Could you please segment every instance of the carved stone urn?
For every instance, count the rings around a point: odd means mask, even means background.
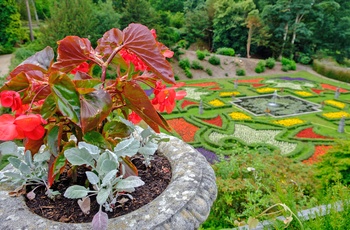
[[[209,214],[212,205],[217,195],[217,190],[214,171],[204,157],[196,150],[191,146],[182,141],[177,138],[161,134],[164,137],[170,138],[170,142],[162,142],[158,148],[158,152],[167,157],[171,164],[172,170],[172,178],[170,183],[166,189],[156,199],[144,206],[134,211],[120,217],[109,219],[108,229],[126,229],[130,230],[147,229],[155,229],[184,230],[197,229],[201,223],[205,221]],[[45,229],[82,230],[91,229],[91,223],[64,223],[48,220],[29,211],[22,197],[9,197],[8,192],[15,188],[3,182],[0,186],[0,229],[4,230],[21,229]]]

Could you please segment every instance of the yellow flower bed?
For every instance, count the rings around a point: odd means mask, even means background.
[[[234,120],[249,120],[253,119],[249,116],[241,112],[233,112],[228,115]]]
[[[259,93],[270,93],[275,91],[276,89],[277,91],[277,88],[265,87],[261,88],[258,88],[256,91]]]
[[[313,96],[313,94],[309,92],[305,91],[294,91],[294,93],[300,96],[305,97]]]
[[[324,100],[325,104],[337,107],[342,109],[345,108],[346,104],[344,103],[333,100],[325,100],[325,102]]]
[[[208,103],[213,106],[218,107],[225,105],[226,104],[221,101],[217,99],[213,100]]]
[[[343,116],[347,118],[349,118],[350,116],[350,114],[346,112],[342,111],[338,112],[333,112],[323,113],[322,115],[327,118],[332,119],[339,119],[343,117]]]
[[[235,96],[240,94],[240,92],[234,91],[230,92],[220,92],[219,96],[222,97],[226,97]]]
[[[298,118],[290,118],[288,119],[278,120],[273,122],[273,123],[287,127],[293,126],[299,124],[303,124],[304,122],[304,121]]]

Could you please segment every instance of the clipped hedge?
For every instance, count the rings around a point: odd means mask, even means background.
[[[313,63],[313,70],[320,74],[330,78],[344,82],[350,83],[350,69],[337,66],[336,67],[336,63],[328,62],[330,61],[320,60],[314,60]]]
[[[235,50],[233,48],[223,47],[222,48],[218,48],[216,52],[218,54],[229,56],[234,56],[235,54]]]

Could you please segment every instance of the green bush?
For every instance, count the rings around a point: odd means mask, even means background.
[[[211,76],[213,75],[211,74],[213,74],[211,69],[208,68],[205,70],[208,75]]]
[[[220,58],[214,55],[215,56],[211,56],[208,60],[209,63],[213,65],[220,65]]]
[[[191,65],[191,68],[194,69],[199,70],[203,70],[203,67],[199,61],[194,60]]]
[[[267,59],[266,60],[266,67],[270,69],[273,69],[275,65],[275,61],[276,62],[274,58],[269,58]]]
[[[287,72],[290,68],[290,66],[288,65],[282,65],[282,66],[281,70],[285,72]]]
[[[200,50],[197,50],[196,53],[197,57],[199,60],[203,60],[205,57],[206,56],[204,52]]]
[[[177,75],[175,75],[174,78],[176,81],[180,80],[179,76]]]
[[[283,71],[296,70],[296,64],[294,60],[291,60],[283,57],[281,61],[282,65],[282,69]]]
[[[188,78],[192,78],[193,76],[191,70],[188,68],[186,68],[184,69],[186,77]]]
[[[310,64],[312,60],[310,56],[309,58],[309,56],[305,54],[301,54],[299,57],[298,62],[302,64],[306,65]]]
[[[177,44],[180,48],[187,49],[189,46],[190,45],[189,42],[183,39],[179,41],[178,40]]]
[[[279,203],[284,203],[291,207],[299,210],[305,207],[307,200],[311,197],[315,197],[320,187],[320,183],[314,178],[313,173],[312,166],[299,163],[294,163],[292,159],[287,158],[276,153],[269,153],[261,154],[257,153],[237,154],[229,160],[225,159],[213,166],[216,176],[216,180],[218,188],[218,196],[211,209],[209,217],[202,225],[203,229],[212,229],[233,228],[235,219],[241,221],[246,220],[251,216],[256,216],[264,210],[274,204]]]
[[[221,47],[223,48],[218,48],[216,52],[218,54],[229,56],[234,56],[235,54],[235,50],[233,48]]]
[[[257,64],[256,69],[255,67],[255,72],[257,73],[261,73],[265,71],[266,62],[264,60],[260,60]]]
[[[191,66],[190,62],[188,58],[185,58],[181,60],[180,59],[179,64],[180,68],[185,69],[183,70],[190,68]]]
[[[343,141],[338,141],[336,145],[335,145],[329,150],[327,154],[323,155],[320,162],[316,164],[317,167],[316,176],[320,178],[325,186],[331,185],[340,182],[345,185],[350,185],[350,140],[341,140]]]
[[[244,69],[237,69],[236,71],[236,75],[239,76],[245,76],[245,74],[246,74]]]
[[[350,69],[337,66],[337,64],[329,61],[330,60],[314,60],[313,63],[313,68],[316,72],[320,74],[328,77],[334,79],[341,81],[350,83]]]

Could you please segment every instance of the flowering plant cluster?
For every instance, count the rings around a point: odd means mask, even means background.
[[[288,127],[301,124],[305,123],[304,121],[298,118],[289,118],[287,119],[277,120],[272,123],[280,125],[287,127]]]
[[[222,97],[230,97],[240,95],[240,92],[236,91],[233,91],[229,92],[220,92],[219,96]]]
[[[249,116],[241,112],[233,112],[228,115],[234,120],[251,120],[253,119]]]
[[[346,104],[335,100],[325,100],[324,102],[326,105],[330,105],[341,109],[345,108]]]
[[[220,100],[216,99],[213,100],[209,101],[209,104],[216,107],[224,106],[226,104]]]
[[[349,118],[350,118],[350,114],[344,111],[341,111],[337,112],[332,112],[322,113],[322,117],[323,116],[329,119],[341,119],[342,117]]]
[[[262,94],[274,92],[275,90],[279,90],[277,88],[265,87],[261,88],[256,89],[257,92]]]
[[[294,93],[300,96],[304,97],[308,97],[313,96],[313,94],[309,92],[305,91],[294,91]]]
[[[168,88],[163,83],[175,84],[172,68],[166,58],[171,58],[174,53],[156,39],[155,32],[140,24],[131,24],[122,31],[115,28],[108,31],[98,41],[98,46],[94,49],[88,39],[75,36],[69,36],[58,42],[57,61],[54,61],[54,51],[49,46],[25,60],[10,73],[5,84],[0,89],[2,106],[11,108],[12,113],[0,115],[0,141],[23,140],[24,149],[17,149],[13,144],[0,146],[8,150],[9,146],[15,151],[26,152],[26,160],[19,164],[19,160],[11,159],[13,166],[26,173],[33,165],[31,159],[40,154],[40,162],[46,163],[47,175],[41,176],[48,191],[63,171],[69,169],[67,175],[74,177],[77,167],[85,167],[91,171],[86,175],[96,190],[91,191],[81,186],[71,188],[64,196],[71,198],[87,198],[88,193],[97,194],[97,202],[108,211],[118,192],[128,192],[143,184],[137,178],[137,170],[129,158],[139,152],[150,157],[158,147],[151,130],[147,130],[135,136],[135,127],[123,117],[136,123],[142,119],[154,132],[160,132],[160,127],[166,130],[172,129],[159,113],[165,111],[170,113],[175,105],[175,99],[184,98],[185,92],[175,92],[176,86]],[[106,215],[101,208],[93,224],[103,225]],[[153,89],[154,96],[151,100],[143,89],[147,87]],[[93,75],[96,69],[102,73],[99,77]],[[106,79],[107,73],[112,76]]]

